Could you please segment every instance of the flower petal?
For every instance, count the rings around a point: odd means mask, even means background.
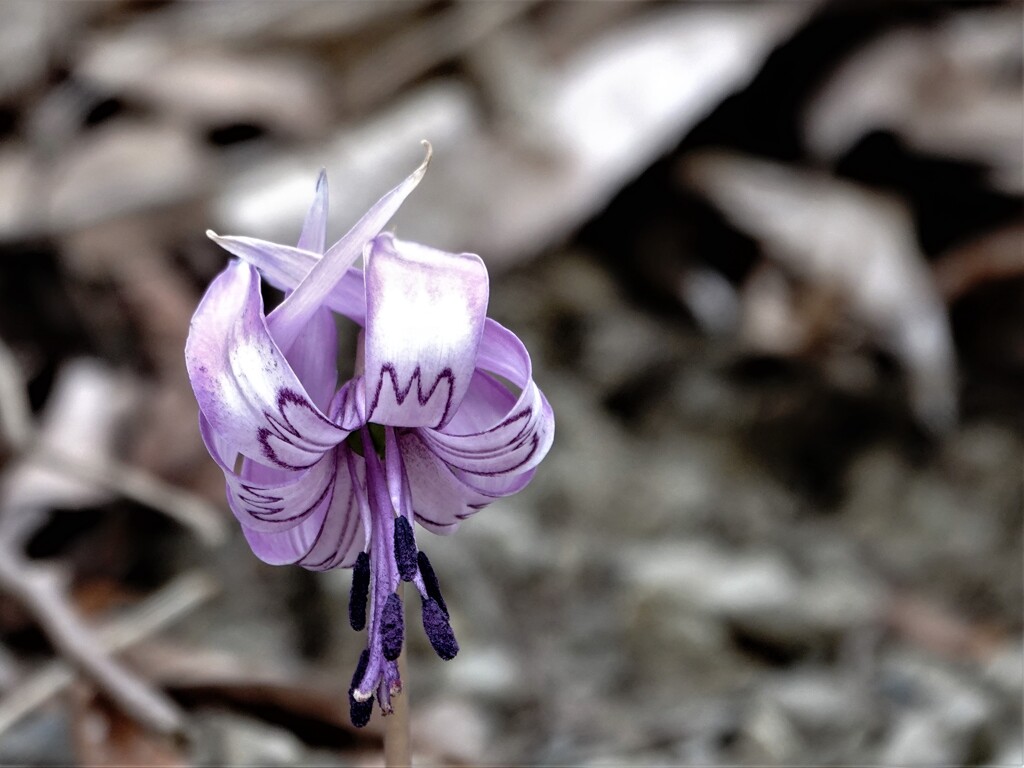
[[[252,266],[236,262],[228,266],[212,283],[193,317],[185,351],[187,369],[201,411],[219,437],[231,450],[268,465],[289,469],[301,469],[312,465],[328,450],[346,438],[349,432],[331,422],[314,403],[270,335],[264,319],[258,274]]]
[[[470,385],[486,315],[488,292],[487,271],[480,257],[472,254],[451,254],[414,243],[399,241],[389,234],[381,234],[370,244],[365,275],[367,304],[364,378],[369,419],[380,424],[408,427],[444,425],[451,419]]]
[[[313,313],[296,339],[286,346],[281,343],[288,340],[275,337],[275,341],[285,354],[294,371],[318,407],[325,409],[333,396],[337,382],[336,352],[337,348],[337,331],[331,312],[325,308],[320,308]],[[320,254],[324,252],[329,198],[326,171],[322,169],[317,180],[316,195],[306,217],[297,247]],[[268,327],[273,335],[276,322],[273,311],[268,319]]]
[[[218,235],[210,230],[206,235],[223,248],[244,261],[256,267],[265,281],[274,287],[285,292],[293,290],[319,261],[323,257],[319,254],[293,247],[255,238]],[[365,301],[363,273],[361,269],[351,268],[334,287],[323,302],[325,306],[361,325],[365,324]]]
[[[514,404],[510,392],[506,399],[496,387],[497,382],[489,376],[474,378],[473,397],[468,397],[456,420],[442,431],[421,430],[422,438],[435,454],[457,470],[480,478],[522,473],[537,466],[549,450],[554,438],[554,417],[549,403],[532,379],[532,364],[524,345],[513,333],[489,318],[486,323],[477,364],[479,369],[494,372],[522,389]],[[505,411],[503,403],[510,406]]]
[[[362,493],[358,479],[353,479],[345,468],[346,461],[335,455],[330,463],[339,467],[341,471],[335,473],[331,494],[307,517],[298,525],[283,531],[262,531],[243,525],[243,533],[254,553],[263,561],[273,565],[298,564],[310,570],[327,570],[332,568],[351,566],[362,547],[364,537],[357,502],[357,494]],[[339,454],[348,449],[340,447],[332,453]]]
[[[416,187],[424,176],[432,154],[430,145],[426,144],[427,154],[420,166],[402,182],[383,196],[369,211],[306,272],[295,288],[268,318],[268,327],[281,348],[287,350],[298,336],[313,313],[324,305],[326,298],[362,254],[367,243],[376,236],[397,212],[403,202]],[[300,242],[299,250],[317,253],[318,249],[301,247],[306,243]]]
[[[316,406],[325,413],[336,391],[338,375],[337,353],[338,345],[338,332],[333,316],[329,309],[324,308],[317,311],[309,320],[299,338],[295,340],[286,355],[287,361]]]
[[[326,170],[322,169],[317,180],[315,197],[310,209],[307,214],[297,246],[301,249],[320,254],[324,252],[326,237],[326,228],[329,205],[329,197]]]
[[[273,532],[280,532],[296,526],[316,510],[321,503],[331,495],[336,469],[333,451],[329,452],[307,469],[297,471],[266,467],[245,458],[240,473],[234,471],[233,466],[236,454],[219,439],[208,421],[201,415],[200,422],[200,433],[209,452],[224,473],[229,507],[242,525],[258,530]]]
[[[534,470],[485,479],[484,485],[489,487],[477,487],[467,482],[431,450],[422,438],[423,429],[401,434],[399,439],[410,488],[410,495],[415,516],[419,523],[434,533],[446,535],[455,531],[461,521],[493,502],[498,498],[514,494],[526,486],[532,478]]]

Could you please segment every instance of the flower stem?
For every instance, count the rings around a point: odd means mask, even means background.
[[[387,768],[412,768],[409,716],[409,683],[407,675],[407,651],[404,647],[397,661],[403,688],[402,693],[393,699],[393,712],[385,718],[384,757]],[[403,597],[404,585],[400,582],[397,591],[399,598]],[[405,607],[403,599],[403,612]]]

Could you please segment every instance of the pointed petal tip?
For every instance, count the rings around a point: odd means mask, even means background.
[[[415,173],[416,176],[421,178],[425,173],[433,155],[433,149],[431,144],[427,139],[421,140],[421,145],[425,148],[426,154],[424,159],[421,164],[417,169]]]
[[[315,193],[318,197],[325,194],[328,188],[328,179],[326,167],[321,167],[318,173],[315,188]]]
[[[222,248],[229,251],[232,255],[236,255],[229,246],[229,243],[236,239],[231,236],[220,235],[211,229],[207,229],[205,233],[208,238]]]

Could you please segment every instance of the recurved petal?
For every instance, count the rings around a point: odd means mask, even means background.
[[[298,248],[249,237],[223,236],[208,230],[207,235],[225,250],[257,268],[264,280],[279,290],[286,291],[294,290],[321,258],[320,254]],[[361,325],[365,325],[365,303],[363,273],[360,269],[350,268],[324,299],[324,305]]]
[[[421,436],[431,451],[457,471],[479,478],[473,483],[506,475],[518,475],[536,467],[550,449],[554,435],[554,419],[551,407],[532,378],[532,364],[524,345],[513,333],[489,318],[486,323],[477,364],[479,369],[497,374],[521,389],[518,399],[491,377],[478,371],[469,394],[453,421],[442,430],[421,430]]]
[[[237,262],[229,265],[212,283],[193,317],[186,346],[186,366],[202,414],[227,449],[268,465],[286,469],[300,469],[311,466],[327,451],[346,438],[349,432],[332,423],[314,403],[268,332],[264,318],[258,275],[253,267]]]
[[[408,480],[414,513],[419,523],[434,533],[445,535],[455,532],[460,522],[499,498],[514,494],[526,486],[532,478],[534,470],[485,478],[469,478],[452,469],[427,446],[422,438],[423,429],[402,434],[399,439]]]
[[[399,241],[389,234],[381,234],[370,244],[365,275],[367,307],[364,374],[368,419],[381,424],[405,427],[442,427],[453,417],[470,385],[486,317],[488,294],[487,272],[480,257],[472,254],[452,254],[410,242]]]
[[[310,570],[324,570],[351,565],[362,548],[364,537],[357,501],[359,491],[359,478],[353,479],[345,468],[346,462],[335,455],[331,463],[340,467],[341,471],[334,473],[330,495],[317,505],[316,509],[299,524],[287,530],[275,531],[258,530],[243,524],[243,533],[256,556],[271,565],[298,564]],[[338,454],[348,449],[340,446],[331,453]]]
[[[224,473],[229,507],[242,525],[261,531],[280,532],[298,525],[313,513],[331,495],[337,470],[334,450],[326,453],[308,469],[295,471],[263,466],[247,459],[243,460],[240,473],[233,470],[236,454],[220,440],[205,417],[200,416],[200,432],[209,452]]]

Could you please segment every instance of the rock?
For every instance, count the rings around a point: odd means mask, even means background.
[[[807,671],[781,676],[767,687],[768,695],[799,730],[817,737],[835,738],[853,730],[866,728],[871,722],[871,703],[862,684],[851,678],[824,671]]]
[[[984,666],[983,674],[986,681],[998,691],[1020,703],[1021,686],[1024,681],[1024,645],[1019,641],[1008,643],[994,653]]]
[[[731,618],[778,610],[792,604],[799,597],[799,581],[793,569],[778,556],[768,553],[730,553],[708,542],[693,541],[684,543],[663,543],[655,547],[645,546],[644,551],[631,552],[624,560],[627,576],[636,587],[677,605]]]
[[[416,747],[417,753],[425,753],[433,758],[427,763],[443,763],[456,762],[469,765],[479,765],[484,761],[491,738],[491,728],[482,709],[463,699],[445,699],[426,702],[413,708],[411,722],[412,742]]]
[[[731,555],[708,542],[662,543],[622,549],[618,563],[627,586],[622,600],[623,632],[627,633],[634,675],[652,685],[671,669],[685,670],[688,690],[721,691],[749,682],[754,671],[749,659],[738,653],[729,630],[731,622],[750,613],[772,612],[795,600],[799,591],[796,577],[784,562],[769,555]]]
[[[741,729],[734,751],[737,759],[745,764],[783,764],[795,762],[806,753],[806,748],[799,734],[789,719],[781,709],[767,698],[757,698],[753,704]]]
[[[215,710],[205,710],[196,718],[199,764],[224,765],[296,766],[307,765],[305,749],[300,741],[291,732],[267,723],[232,713]]]
[[[807,746],[800,762],[822,765],[845,764],[864,754],[864,747],[885,721],[885,716],[877,709],[877,701],[873,699],[863,672],[840,668],[801,668],[773,674],[763,683],[762,694],[772,701],[794,726]]]
[[[881,765],[962,765],[962,751],[955,743],[955,738],[945,730],[940,720],[932,715],[921,713],[908,713],[896,722],[877,759]]]
[[[863,627],[879,626],[883,616],[885,593],[879,584],[865,574],[851,571],[817,575],[805,584],[794,619],[802,619],[807,630],[821,636],[834,636]]]
[[[449,665],[447,680],[453,693],[461,693],[472,699],[487,699],[507,701],[512,693],[519,687],[522,676],[515,658],[508,652],[496,647],[483,647],[481,648],[465,648],[460,651],[458,665]]]
[[[847,572],[802,580],[791,565],[779,555],[766,551],[748,553],[727,551],[707,542],[689,542],[676,544],[663,544],[628,554],[623,562],[629,580],[642,592],[687,615],[695,611],[722,619],[744,638],[772,653],[780,651],[787,655],[800,654],[813,647],[833,646],[844,633],[880,622],[884,594],[870,581]]]
[[[890,733],[880,753],[884,764],[915,763],[957,764],[987,760],[998,712],[994,702],[988,694],[971,682],[934,662],[904,654],[894,654],[884,661],[882,673],[883,687],[904,692],[899,697],[909,705]]]

